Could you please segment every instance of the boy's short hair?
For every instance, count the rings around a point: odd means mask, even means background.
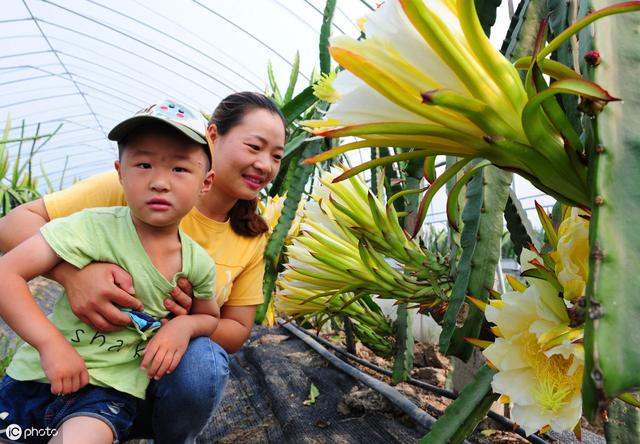
[[[210,150],[208,145],[195,142],[193,139],[187,137],[180,131],[170,126],[158,121],[149,121],[135,127],[117,142],[118,152],[118,159],[121,160],[124,152],[132,139],[143,134],[156,134],[165,137],[178,140],[186,146],[199,146],[205,155],[207,162],[207,172],[212,166],[212,162]]]
[[[128,139],[135,134],[140,134],[140,131],[158,130],[163,127],[182,137],[187,137],[191,141],[203,146],[210,168],[212,164],[212,156],[206,139],[207,121],[203,115],[198,111],[185,105],[169,99],[164,99],[148,106],[116,125],[108,134],[109,139],[118,142],[119,158],[124,150]]]

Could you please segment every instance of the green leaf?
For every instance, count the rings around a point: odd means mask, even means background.
[[[505,207],[504,216],[516,256],[519,258],[523,248],[528,248],[528,245],[534,243],[533,229],[527,215],[514,191],[510,187],[509,192],[509,196]]]
[[[395,323],[396,333],[396,337],[395,352],[392,379],[393,384],[408,380],[411,376],[411,371],[413,367],[414,354],[413,325],[413,312],[408,309],[408,303],[402,303],[397,306],[397,318]]]
[[[475,0],[475,5],[477,14],[483,29],[486,35],[489,36],[491,27],[495,24],[496,18],[497,8],[501,5],[502,0]]]
[[[41,158],[40,160],[40,167],[42,174],[45,179],[47,186],[47,193],[49,194],[54,192],[55,190],[46,172]]]
[[[283,246],[292,223],[295,218],[298,206],[304,192],[305,186],[315,167],[314,165],[304,164],[299,164],[291,173],[291,182],[287,189],[287,196],[280,217],[276,226],[268,241],[265,251],[265,275],[263,285],[263,290],[264,302],[258,308],[256,315],[256,323],[261,323],[266,313],[274,290],[277,277],[280,256]],[[301,155],[312,155],[320,151],[323,141],[321,140],[314,140],[306,145],[305,149]]]
[[[444,354],[448,354],[451,343],[455,330],[459,311],[465,301],[469,281],[471,273],[471,263],[477,242],[480,215],[483,199],[482,174],[477,174],[468,184],[466,192],[467,202],[462,212],[463,227],[459,242],[461,250],[460,258],[456,264],[455,271],[455,280],[447,310],[443,318],[442,329],[439,341],[440,350]]]
[[[614,400],[607,410],[608,415],[608,419],[604,424],[606,442],[609,444],[636,444],[640,435],[640,410],[633,406],[618,400]]]
[[[423,174],[425,179],[430,183],[433,183],[437,177],[435,164],[437,156],[429,156],[424,159],[424,170]]]
[[[624,393],[620,395],[617,398],[633,407],[640,408],[640,400],[637,398],[631,393]]]
[[[293,96],[294,89],[299,75],[299,71],[300,57],[299,51],[297,51],[295,56],[293,65],[289,80],[289,84],[284,97],[284,102],[285,104],[289,102]]]
[[[309,86],[284,105],[281,109],[287,123],[287,126],[291,125],[302,114],[317,102],[318,100],[313,93],[313,88]]]
[[[483,168],[491,164],[488,160],[484,160],[477,163],[467,170],[455,184],[451,189],[447,201],[447,206],[446,210],[449,223],[454,230],[458,231],[457,222],[458,197],[461,191],[466,184],[474,175],[477,172]]]
[[[535,205],[539,220],[542,226],[545,233],[547,239],[550,245],[552,250],[556,250],[558,241],[558,236],[551,219],[544,208],[536,200]]]
[[[323,17],[323,21],[321,27],[319,43],[320,65],[320,70],[322,74],[328,74],[331,69],[331,58],[329,52],[329,40],[331,32],[331,28],[333,17],[335,11],[337,0],[327,0],[325,6]]]
[[[544,74],[554,79],[566,79],[570,78],[577,79],[582,78],[575,71],[563,64],[550,59],[545,59],[543,62],[539,64],[540,68]],[[514,64],[515,67],[520,70],[528,70],[532,62],[532,56],[525,56],[517,60]]]
[[[309,138],[309,134],[305,132],[300,132],[291,138],[285,145],[284,156],[283,154],[282,164],[286,164],[297,154],[304,149],[303,143]]]
[[[277,104],[281,106],[283,102],[282,97],[273,72],[273,66],[270,60],[267,67],[269,83],[273,92],[273,96],[274,100]]]
[[[484,419],[492,404],[498,398],[498,394],[493,394],[491,390],[491,383],[493,376],[496,372],[485,365],[477,370],[471,382],[465,386],[455,401],[449,405],[443,414],[432,427],[430,432],[420,440],[421,444],[455,444],[462,443],[466,437],[470,435],[477,426],[480,421]]]
[[[495,280],[495,272],[499,261],[503,228],[503,214],[512,177],[510,173],[491,166],[482,170],[483,200],[475,249],[471,263],[471,272],[467,289],[467,293],[484,302],[488,301],[489,289],[493,288]],[[454,332],[450,352],[466,361],[471,355],[474,347],[463,338],[479,338],[484,319],[484,313],[475,306],[471,304],[463,325]]]
[[[67,170],[69,160],[69,156],[68,155],[65,157],[65,161],[61,176],[59,181],[58,190],[62,190],[63,188],[64,181]],[[46,179],[48,180],[48,177],[44,174]]]
[[[541,50],[537,56],[538,60],[542,60],[550,54],[557,50],[560,46],[572,36],[595,21],[608,16],[618,14],[626,14],[626,13],[640,10],[640,3],[636,1],[631,1],[615,3],[605,0],[600,1],[596,0],[593,5],[608,5],[592,12],[571,26],[566,28],[545,47]],[[612,22],[606,22],[607,24]]]
[[[381,157],[374,160],[365,162],[344,172],[344,173],[334,179],[334,182],[338,182],[356,175],[363,171],[377,167],[386,165],[405,160],[424,158],[425,154],[419,150],[402,153],[387,157]]]
[[[588,419],[594,419],[599,409],[605,408],[608,401],[614,397],[640,387],[640,352],[638,346],[640,342],[640,330],[635,327],[640,316],[640,299],[637,295],[640,287],[640,273],[634,271],[640,262],[640,234],[637,217],[640,213],[640,188],[638,184],[640,169],[640,76],[636,75],[640,52],[636,32],[640,27],[640,13],[633,13],[610,18],[595,23],[598,46],[603,62],[595,71],[595,82],[610,87],[615,87],[617,94],[625,100],[608,107],[597,117],[597,140],[601,145],[590,150],[591,194],[593,201],[590,229],[590,278],[587,289],[587,316],[584,341],[585,365],[583,388],[583,410]],[[608,1],[596,0],[594,7],[608,6]]]
[[[320,394],[319,390],[318,389],[315,385],[316,384],[311,383],[309,395],[309,397],[307,400],[303,401],[303,405],[307,406],[315,404],[317,398]]]
[[[456,177],[457,173],[469,163],[472,160],[468,158],[467,159],[463,159],[448,167],[441,175],[431,182],[431,184],[428,188],[420,204],[417,215],[414,228],[413,226],[413,236],[416,236],[425,219],[429,207],[436,193],[452,178]],[[435,159],[435,156],[428,158],[429,159]]]

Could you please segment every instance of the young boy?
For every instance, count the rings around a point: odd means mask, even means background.
[[[123,440],[131,427],[139,398],[143,399],[150,378],[158,379],[176,368],[191,338],[212,335],[218,323],[219,309],[213,298],[215,266],[208,254],[178,228],[180,221],[195,205],[199,195],[209,190],[212,184],[211,155],[205,139],[206,121],[200,114],[172,101],[167,100],[148,107],[118,125],[109,133],[109,139],[118,141],[119,159],[115,164],[128,206],[87,209],[66,218],[54,220],[42,227],[41,232],[0,258],[0,315],[25,342],[17,351],[0,386],[0,439],[17,440],[15,423],[23,429],[38,429],[39,433],[30,432],[27,442],[42,442],[52,437],[41,431],[58,430],[50,442],[63,443],[109,443]],[[115,263],[130,272],[137,296],[144,306],[144,313],[130,312],[134,327],[111,333],[99,333],[76,318],[63,294],[49,318],[45,317],[30,294],[27,281],[54,268],[61,260],[81,268],[94,261]],[[194,298],[192,315],[175,317],[157,328],[168,312],[162,302],[181,276],[192,282]],[[147,337],[157,329],[157,333],[149,341]]]

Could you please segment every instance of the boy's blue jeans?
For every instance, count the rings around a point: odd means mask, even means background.
[[[152,381],[147,391],[147,398],[139,409],[129,438],[153,438],[156,444],[194,443],[197,436],[203,429],[222,400],[229,373],[227,353],[217,344],[204,336],[191,341],[177,368],[170,374],[166,375],[157,381]]]

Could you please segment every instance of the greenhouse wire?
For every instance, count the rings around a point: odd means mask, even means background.
[[[309,29],[318,35],[320,34],[319,30],[314,26],[309,23],[294,11],[290,8],[288,7],[279,0],[274,0],[276,4],[289,13],[295,17]]]
[[[209,72],[194,65],[184,60],[185,59],[170,53],[170,52],[146,42],[144,40],[101,21],[75,11],[47,0],[40,0],[53,6],[57,7],[70,13],[102,26],[116,33],[124,36],[136,42],[161,53],[162,54],[175,60],[201,73],[216,82],[232,91],[235,91],[233,87],[216,77],[211,75]],[[46,21],[39,19],[38,20],[46,23]]]
[[[262,75],[258,74],[252,70],[252,68],[247,66],[237,59],[231,54],[227,52],[223,49],[215,45],[209,40],[205,39],[201,36],[194,32],[189,28],[181,25],[179,22],[172,18],[162,14],[155,9],[149,7],[137,0],[131,0],[136,4],[150,13],[162,18],[175,26],[182,31],[194,37],[207,46],[219,52],[227,58],[235,63],[246,71],[246,73],[251,74],[258,81],[263,81]]]
[[[0,20],[0,24],[13,23],[27,21],[31,21],[31,19],[27,17],[23,17],[25,18],[10,19],[4,20]]]
[[[361,0],[359,1],[372,11],[376,10],[375,9],[374,7],[369,4],[366,0]]]
[[[244,33],[255,40],[263,46],[271,51],[291,67],[294,65],[285,57],[273,48],[266,43],[232,21],[198,1],[199,0],[191,0],[200,6],[204,9],[215,15]],[[301,72],[300,74],[304,79],[308,81],[310,80],[305,74]]]
[[[58,51],[51,49],[49,50],[34,51],[12,54],[4,55],[0,56],[0,59],[4,59],[8,58],[25,56],[38,55],[51,53],[55,53]]]
[[[189,44],[184,41],[177,38],[168,33],[161,33],[166,37],[183,45],[210,60],[246,81],[258,90],[263,88],[249,79],[239,72],[229,66],[210,56],[210,55],[194,46]],[[159,33],[158,29],[148,24],[129,15],[125,14],[120,11],[101,4],[91,0],[85,0],[85,1],[100,7],[121,16],[129,19],[136,23],[154,31]],[[48,3],[54,5],[56,4],[46,0],[42,0]]]
[[[115,84],[119,83],[123,79],[117,79],[113,76],[106,75],[102,72],[90,69],[87,67],[74,64],[68,64],[68,66],[76,71],[80,72],[80,71],[91,74],[98,77],[102,77],[103,80],[109,81]],[[166,92],[168,91],[152,87],[150,84],[141,81],[125,74],[115,71],[113,71],[124,77],[134,81],[147,88],[159,97],[172,96]],[[78,77],[89,79],[98,84],[103,84],[99,82],[92,78],[78,75]],[[130,85],[129,86],[137,91],[141,89]],[[146,103],[147,99],[140,101],[139,104]],[[191,99],[192,103],[196,100]],[[187,99],[186,95],[183,99]]]
[[[49,178],[65,173],[69,173],[71,171],[75,171],[91,165],[96,165],[94,168],[88,169],[81,171],[81,173],[99,170],[104,171],[110,168],[113,168],[113,158],[103,165],[97,165],[96,164],[96,160],[85,162],[78,164],[74,164],[74,167],[53,171],[48,174]]]
[[[85,92],[75,92],[73,93],[61,94],[57,95],[42,97],[38,97],[22,101],[5,104],[0,105],[0,108],[9,108],[13,106],[21,105],[41,101],[52,99],[67,97],[74,96],[83,96],[84,98]],[[90,112],[90,114],[94,114]]]
[[[112,155],[114,154],[114,150],[111,148],[100,148],[90,143],[94,142],[98,142],[104,140],[101,138],[97,139],[87,140],[80,140],[80,141],[63,145],[54,146],[44,151],[48,154],[52,152],[58,151],[70,147],[86,147],[91,149],[89,149],[77,154],[80,155],[89,152],[93,152],[104,153]],[[66,154],[61,157],[55,158],[47,158],[47,160],[43,162],[45,165],[49,163],[54,160],[62,159],[70,154]],[[8,157],[9,161],[14,161],[17,157],[19,153],[15,152]],[[6,143],[18,143],[13,140],[11,140]]]
[[[42,161],[41,165],[45,167],[48,165],[53,163],[56,164],[68,157],[70,158],[72,157],[77,158],[81,156],[86,156],[90,154],[92,155],[92,160],[96,161],[104,159],[109,160],[115,160],[114,152],[108,152],[104,150],[89,149],[77,154],[73,156],[71,156],[68,154],[56,157],[57,158],[49,158],[45,161]],[[88,147],[91,145],[83,145]],[[40,163],[37,164],[40,166]]]
[[[127,95],[139,101],[135,103],[112,93],[103,90],[86,82],[74,80],[76,78],[82,78],[86,79],[86,77],[69,72],[69,74],[65,73],[55,74],[57,73],[50,73],[50,75],[89,88],[107,96],[123,102],[132,106],[138,107],[140,103],[145,103],[143,99],[137,97],[130,94]],[[91,79],[88,79],[89,80],[101,86],[117,91],[117,89],[110,86],[102,84]],[[52,88],[48,86],[36,89],[32,88],[28,90],[30,93],[40,90],[47,90]],[[26,91],[15,91],[10,94],[22,94]],[[30,79],[22,79],[13,82],[18,83],[22,81],[32,80]],[[74,76],[71,78],[67,75]],[[41,71],[47,72],[45,69]]]
[[[159,67],[177,76],[195,85],[210,93],[218,98],[223,98],[219,94],[211,90],[201,83],[181,74],[178,72],[166,66],[151,59],[112,43],[94,36],[57,23],[42,19],[37,19],[38,22],[41,22],[60,29],[91,39],[120,50],[141,60],[143,60],[151,64]],[[60,51],[54,51],[57,53]]]
[[[109,153],[114,154],[114,151],[112,147],[106,148],[100,148],[95,146],[92,142],[99,142],[104,139],[92,139],[92,140],[69,143],[62,145],[54,145],[53,147],[46,150],[47,154],[68,148],[73,147],[82,147],[91,148],[91,150],[87,150],[80,154],[82,154],[89,151],[93,151],[105,153]],[[57,159],[64,158],[64,156],[56,158]],[[43,163],[46,164],[50,161],[48,160]]]
[[[13,80],[0,83],[0,87],[5,86],[11,84],[18,83],[46,78],[58,75],[61,75],[61,73],[51,73],[49,74],[48,74],[23,78]]]
[[[2,89],[0,95],[0,99],[7,100],[15,96],[24,97],[30,94],[35,95],[43,94],[43,91],[50,91],[53,89],[51,85],[39,86],[31,86],[19,85],[23,88],[6,88]],[[69,85],[64,85],[64,86],[56,88],[59,91],[68,91]]]
[[[384,396],[392,403],[399,408],[410,417],[418,424],[429,430],[435,421],[435,418],[423,411],[396,389],[383,382],[364,373],[340,359],[330,352],[307,334],[300,331],[287,323],[279,321],[280,325],[307,345],[328,361],[335,367],[375,390]],[[464,440],[465,444],[471,444]]]
[[[280,325],[290,331],[292,330],[286,326],[290,326],[307,335],[323,345],[332,349],[350,359],[362,365],[387,376],[392,376],[392,372],[352,354],[319,336],[309,332],[295,324],[280,322]],[[515,424],[507,418],[493,411],[489,411],[487,416],[502,426],[506,430],[514,432],[535,444],[549,444],[546,440],[536,435],[527,436],[523,428],[515,427]],[[454,392],[413,378],[409,378],[406,383],[416,386],[449,399],[456,399],[458,395]]]
[[[36,55],[48,54],[51,52],[56,53],[55,49],[47,49],[43,51],[36,51],[22,52],[14,54],[9,54],[1,56],[0,55],[0,60],[5,59],[9,59],[13,57],[17,57]]]
[[[174,87],[167,83],[158,81],[156,80],[158,86],[162,86],[166,90],[162,90],[153,86],[148,82],[146,83],[137,78],[130,76],[110,67],[82,57],[62,51],[58,51],[62,56],[73,58],[77,60],[108,71],[115,73],[155,91],[160,92],[160,96],[167,96],[167,91]],[[129,65],[125,67],[132,72],[140,75],[140,78],[145,78],[146,74],[144,71],[138,70]],[[101,55],[102,60],[112,61],[116,67],[118,62],[113,58]],[[180,96],[194,103],[198,102],[195,99],[180,92]],[[68,44],[74,44],[64,39],[58,38],[51,38],[55,40],[64,42]],[[76,47],[89,51],[89,49],[75,43]],[[112,79],[113,78],[102,75],[108,79]],[[76,66],[70,64],[71,67]]]
[[[65,114],[60,112],[63,111],[68,112],[68,110],[77,108],[81,108],[85,112],[74,114],[75,116],[80,115],[88,117],[92,117],[92,114],[87,111],[84,105],[76,103],[70,103],[72,104],[47,109],[46,112],[54,112],[58,115],[61,114]],[[29,109],[34,111],[25,112],[18,114],[12,114],[12,121],[28,121],[30,117],[38,114],[42,114],[42,110],[31,107]],[[62,121],[64,119],[55,118],[47,120],[37,120],[25,125],[25,127],[30,126],[36,126],[45,122],[49,123]]]
[[[93,116],[103,134],[106,138],[107,134],[105,130],[102,126],[96,114],[91,105],[87,99],[83,94],[78,84],[73,79],[70,75],[68,70],[66,66],[62,60],[59,55],[54,49],[50,41],[29,7],[26,1],[27,0],[23,0],[23,3],[29,14],[31,18],[49,47],[54,53],[54,55],[59,62],[62,67],[65,71],[72,79],[75,86],[77,90],[82,96],[82,98],[90,112]]]
[[[5,84],[16,83],[33,80],[54,76],[71,82],[71,79],[67,77],[65,73],[56,73],[40,67],[29,65],[31,69],[37,70],[47,74],[46,75],[29,77],[18,79],[8,82],[0,83],[0,86]],[[81,75],[74,71],[75,72],[69,72],[70,75],[92,82],[100,86],[110,89],[114,91],[121,92],[121,90],[97,81],[92,78]],[[127,96],[137,99],[139,103],[144,103],[144,100],[127,92]],[[91,85],[83,82],[78,82],[78,83],[98,90]],[[127,101],[124,99],[120,99],[134,105],[138,107],[138,104]],[[118,96],[109,93],[110,97],[119,98]],[[83,70],[87,68],[79,68]]]
[[[309,0],[304,0],[304,2],[317,12],[322,16],[324,16],[324,12],[311,3]],[[344,30],[342,30],[339,26],[332,22],[332,25],[337,29],[343,34],[345,34]]]
[[[94,90],[109,97],[116,99],[133,106],[137,108],[141,106],[141,104],[146,103],[144,99],[129,93],[125,95],[138,101],[137,102],[133,102],[113,93],[103,90],[84,81],[83,82],[77,81],[77,83]],[[74,77],[88,80],[100,86],[105,87],[114,91],[119,91],[119,90],[108,85],[102,84],[101,83],[81,75],[75,73],[71,73]]]
[[[353,20],[351,16],[345,12],[344,12],[343,8],[342,10],[338,4],[336,6],[337,11],[348,21],[356,28],[359,29],[357,22]],[[336,27],[338,26],[336,25],[335,25]]]

